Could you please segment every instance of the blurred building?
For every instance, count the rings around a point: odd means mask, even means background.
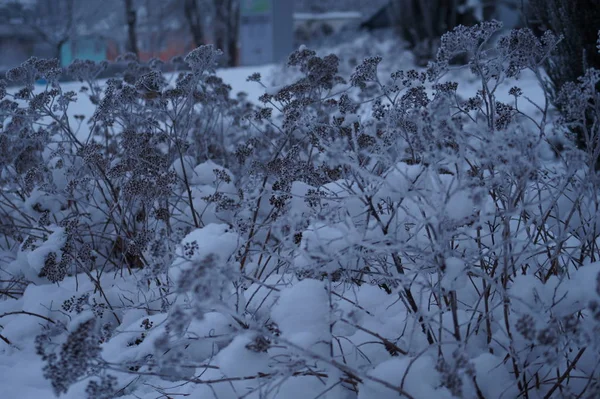
[[[68,41],[61,46],[60,56],[61,66],[69,66],[75,59],[79,59],[95,61],[112,60],[116,59],[120,51],[118,43],[116,41],[106,37],[94,35],[82,35]]]
[[[139,59],[143,61],[147,61],[153,58],[159,59],[166,62],[176,56],[180,56],[187,53],[192,50],[195,46],[191,39],[187,29],[175,29],[163,31],[138,30]]]
[[[293,31],[293,20],[294,0],[241,0],[240,15],[240,33],[237,39],[240,55],[241,65],[248,66],[280,62],[284,60],[293,49],[294,42]]]
[[[0,70],[7,69],[24,61],[33,53],[36,45],[36,34],[31,28],[21,25],[17,30],[14,25],[0,22],[0,54],[3,54],[0,58]]]
[[[189,28],[183,14],[179,13],[177,7],[180,3],[164,0],[159,2],[146,1],[139,3],[142,5],[137,8],[137,27],[138,55],[140,60],[145,61],[155,58],[164,61],[168,61],[174,57],[183,55],[196,47],[190,34]]]

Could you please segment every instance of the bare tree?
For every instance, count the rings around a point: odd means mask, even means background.
[[[221,49],[225,54],[225,60],[226,64],[232,66],[238,64],[238,44],[240,9],[240,0],[172,0],[175,2],[181,2],[183,11],[193,40],[196,45],[204,44],[208,39],[205,34],[208,28],[210,32],[210,37],[217,48]]]
[[[213,0],[214,14],[213,26],[216,46],[225,52],[228,66],[235,66],[238,62],[238,51],[237,47],[239,32],[240,0]]]
[[[62,48],[65,44],[80,35],[89,34],[96,34],[107,29],[107,23],[112,16],[112,9],[111,4],[113,0],[108,0],[101,2],[87,2],[75,0],[40,0],[22,5],[18,0],[13,0],[11,4],[18,5],[14,9],[19,11],[22,15],[23,23],[35,32],[41,42],[49,47],[53,57],[60,59]]]
[[[137,42],[136,24],[137,20],[137,15],[136,11],[134,7],[133,0],[124,0],[125,9],[125,13],[127,28],[128,35],[127,44],[127,50],[137,55],[139,54]]]
[[[195,45],[198,46],[205,42],[204,27],[204,17],[200,11],[200,8],[197,0],[183,0],[184,13]]]
[[[390,11],[395,25],[399,32],[408,42],[414,50],[419,61],[426,61],[432,58],[437,48],[438,40],[442,34],[460,24],[469,25],[477,22],[466,0],[391,0],[390,5]]]
[[[53,50],[53,55],[60,60],[62,46],[78,34],[93,32],[95,27],[99,20],[100,3],[90,3],[71,0],[40,0],[23,9],[27,14],[26,22],[39,36],[41,40],[50,46]]]
[[[76,14],[74,0],[59,0],[55,1],[47,0],[40,0],[32,10],[31,17],[28,21],[30,25],[37,33],[41,39],[53,48],[53,54],[57,59],[61,59],[61,47],[74,35]]]

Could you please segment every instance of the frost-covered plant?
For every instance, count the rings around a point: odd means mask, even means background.
[[[101,281],[106,272],[131,274],[134,269],[143,269],[140,283],[162,287],[155,293],[162,298],[162,306],[168,306],[166,265],[174,259],[174,246],[188,232],[207,223],[206,207],[235,207],[235,199],[222,190],[231,177],[211,161],[203,171],[191,170],[190,166],[212,159],[226,165],[235,158],[229,154],[232,131],[239,130],[239,119],[250,107],[241,97],[235,100],[229,98],[230,88],[214,75],[214,65],[220,52],[209,46],[204,46],[187,55],[184,71],[175,76],[163,75],[158,63],[141,64],[131,57],[120,59],[128,65],[122,77],[99,83],[95,78],[107,67],[105,63],[76,61],[63,72],[82,81],[81,92],[64,92],[57,82],[61,72],[57,62],[33,59],[6,73],[11,84],[23,86],[16,90],[2,81],[0,190],[0,216],[3,239],[1,246],[3,255],[1,293],[7,294],[24,279],[37,284],[59,283],[83,272],[100,294],[101,305],[110,309],[112,329],[121,323],[122,312],[106,294]],[[71,115],[69,108],[78,99],[89,97],[93,112],[87,115]],[[48,81],[45,87],[34,86],[34,82],[40,79]],[[65,391],[73,379],[66,386],[55,387],[57,392]]]
[[[202,225],[193,203],[187,163],[211,158],[226,164],[225,153],[228,144],[225,119],[232,130],[245,108],[242,101],[229,99],[229,87],[210,73],[219,53],[209,45],[194,51],[186,58],[190,71],[180,73],[171,85],[155,64],[143,65],[130,61],[123,78],[109,79],[102,88],[94,79],[106,65],[75,61],[66,71],[85,83],[79,96],[89,93],[90,100],[96,107],[89,120],[89,135],[81,134],[83,117],[76,114],[77,128],[67,113],[69,103],[76,101],[77,93],[63,93],[56,82],[56,67],[34,59],[10,71],[6,77],[27,86],[3,101],[3,198],[2,216],[8,240],[6,250],[24,242],[20,252],[33,250],[46,242],[57,227],[66,229],[61,239],[56,239],[57,249],[46,251],[43,270],[33,265],[34,270],[41,278],[57,267],[61,271],[50,281],[59,281],[67,274],[79,270],[148,266],[154,259],[146,252],[153,240],[163,241],[164,235],[171,236],[171,230],[185,227],[173,226],[167,215],[176,213],[186,202],[191,209],[191,227]],[[34,93],[33,78],[45,77],[49,82],[47,88],[39,93]],[[184,187],[184,197],[173,196],[173,191]],[[37,229],[39,233],[32,234],[31,228]],[[25,108],[18,101],[27,101]]]
[[[368,57],[344,79],[336,55],[322,57],[302,46],[288,58],[300,78],[283,86],[268,88],[258,73],[248,78],[266,86],[259,107],[230,97],[230,89],[210,71],[218,54],[210,47],[202,47],[186,57],[188,68],[173,79],[155,66],[132,62],[123,77],[92,84],[95,108],[88,137],[78,136],[65,109],[76,96],[48,86],[49,99],[29,110],[38,94],[30,79],[31,92],[10,94],[5,123],[29,136],[35,145],[22,148],[32,166],[17,169],[15,157],[2,168],[1,217],[8,222],[3,250],[12,256],[6,275],[30,282],[21,304],[17,299],[0,302],[11,309],[1,313],[3,343],[26,346],[28,338],[16,339],[14,331],[25,316],[35,320],[34,335],[40,333],[39,320],[54,326],[41,333],[36,343],[54,392],[93,397],[187,395],[192,397],[247,398],[469,398],[593,396],[597,390],[600,248],[598,178],[590,162],[594,155],[568,145],[559,150],[551,138],[583,120],[595,101],[596,72],[590,71],[562,100],[573,110],[565,120],[555,120],[546,101],[531,115],[521,108],[529,100],[516,79],[527,73],[540,77],[538,70],[557,42],[550,34],[538,40],[529,30],[510,31],[493,44],[489,41],[501,25],[492,21],[469,28],[459,27],[442,38],[437,58],[425,71],[399,70],[386,76],[380,72],[381,57]],[[466,54],[464,72],[476,77],[480,90],[464,99],[461,84],[447,79],[459,69],[455,57]],[[16,76],[35,76],[37,67],[28,64]],[[94,76],[94,68],[82,64],[81,76]],[[499,101],[503,90],[512,100]]]
[[[70,331],[60,349],[59,354],[52,352],[48,353],[47,343],[47,337],[44,335],[37,336],[36,343],[37,352],[47,364],[44,369],[44,376],[52,382],[52,386],[56,394],[66,393],[69,387],[80,378],[87,376],[97,367],[98,358],[101,350],[97,339],[94,333],[96,321],[93,317],[81,322],[71,333]]]

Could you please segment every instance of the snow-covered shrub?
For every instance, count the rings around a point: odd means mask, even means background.
[[[299,77],[287,85],[266,87],[259,106],[230,98],[230,88],[211,72],[218,52],[203,46],[186,57],[188,68],[172,80],[154,67],[131,62],[123,78],[101,83],[92,81],[97,65],[76,65],[95,105],[89,136],[79,136],[67,112],[78,93],[63,93],[51,74],[32,61],[10,74],[26,86],[3,101],[1,216],[6,238],[2,243],[1,359],[27,355],[34,350],[42,356],[28,359],[50,381],[43,388],[74,397],[425,398],[593,397],[599,392],[600,270],[599,179],[593,167],[594,154],[569,145],[557,149],[553,138],[563,136],[571,124],[584,123],[586,109],[597,106],[597,94],[587,84],[597,83],[597,71],[590,70],[562,99],[572,109],[569,118],[553,119],[546,96],[533,116],[523,111],[522,103],[534,101],[518,86],[518,78],[527,71],[541,78],[539,68],[557,42],[550,33],[539,40],[529,30],[511,31],[493,45],[488,41],[501,27],[496,22],[458,28],[443,36],[436,60],[425,71],[399,70],[383,75],[380,56],[369,56],[348,75],[340,71],[340,60],[302,47],[290,55],[288,65]],[[479,91],[465,95],[460,82],[450,81],[457,55],[469,60],[463,70],[479,81]],[[37,74],[49,74],[49,88],[39,91],[32,85]],[[21,296],[9,293],[14,284],[28,284]],[[257,73],[248,78],[265,85]]]

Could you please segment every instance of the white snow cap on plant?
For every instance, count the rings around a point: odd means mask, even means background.
[[[324,337],[329,329],[329,316],[330,318],[328,296],[324,282],[311,279],[305,279],[292,286],[281,291],[279,299],[272,312],[272,317],[282,332],[283,336],[304,347],[309,347]]]
[[[25,202],[25,210],[31,215],[35,216],[39,216],[39,211],[35,209],[47,210],[52,213],[59,213],[63,205],[60,200],[61,197],[56,195],[51,195],[46,192],[40,190],[35,188],[28,197]]]
[[[186,178],[189,183],[192,183],[194,174],[194,167],[195,161],[194,157],[187,155],[176,159],[171,166],[171,169],[174,170],[178,177],[179,177],[183,182]]]
[[[291,185],[290,194],[292,197],[290,200],[290,212],[297,215],[302,215],[303,213],[307,215],[311,213],[311,209],[305,199],[309,193],[309,190],[316,190],[316,188],[305,183],[300,181],[294,181]]]
[[[440,375],[435,368],[435,361],[429,356],[424,355],[420,357],[411,359],[407,357],[401,358],[394,358],[380,364],[373,370],[369,373],[370,376],[388,382],[397,387],[401,386],[402,381],[402,390],[415,398],[426,398],[449,399],[454,397],[447,388],[440,387],[441,383]],[[386,387],[374,381],[367,380],[359,389],[358,399],[395,399],[401,397],[398,392]]]
[[[463,221],[474,213],[475,205],[470,192],[466,190],[461,189],[456,191],[450,196],[446,205],[446,209],[447,215],[451,220],[458,221]]]
[[[61,248],[65,245],[67,238],[64,228],[55,226],[50,228],[52,232],[43,243],[37,245],[40,245],[31,251],[22,249],[18,254],[16,260],[9,265],[9,270],[14,273],[18,274],[22,273],[26,278],[32,281],[40,281],[39,275],[44,267],[48,257],[52,252],[56,263],[60,263],[62,256],[62,252]]]
[[[235,186],[233,184],[233,175],[231,171],[221,166],[210,160],[209,160],[196,166],[193,170],[193,184],[215,186],[218,181],[218,177],[215,171],[217,171],[227,176],[231,179],[231,182],[220,182],[219,191],[222,192],[236,194]]]
[[[467,267],[464,261],[458,258],[454,257],[450,257],[445,260],[445,268],[443,276],[440,282],[441,286],[445,289],[450,291],[453,290],[457,290],[463,288],[468,280],[465,274]]]
[[[227,169],[210,160],[196,165],[194,157],[187,155],[176,159],[171,166],[172,169],[182,181],[186,178],[189,184],[194,185],[198,185],[215,186],[219,180],[215,171],[221,172],[225,175],[233,182],[233,174]],[[235,193],[235,186],[230,182],[220,182],[220,192]]]
[[[219,366],[224,375],[231,378],[248,376],[249,375],[256,375],[260,373],[265,373],[269,372],[268,363],[269,365],[269,357],[266,352],[253,350],[250,349],[254,342],[250,335],[242,335],[236,337],[227,347],[220,351],[216,359]]]
[[[419,177],[424,171],[424,167],[420,164],[410,165],[404,162],[399,162],[389,171],[385,177],[383,185],[377,194],[377,198],[388,198],[394,201],[399,201],[405,197],[410,189],[415,185]]]
[[[341,223],[331,226],[322,222],[318,222],[308,227],[303,233],[301,244],[302,253],[294,260],[295,266],[304,268],[313,267],[317,261],[329,262],[339,258],[341,253],[350,249],[360,238],[354,230],[348,225]]]
[[[169,273],[170,277],[176,282],[180,274],[183,270],[191,267],[190,263],[194,261],[201,261],[211,255],[217,262],[227,262],[230,257],[234,254],[238,246],[239,237],[237,233],[231,231],[227,225],[221,224],[209,224],[202,228],[194,230],[185,237],[176,251],[177,258],[173,263]]]
[[[286,85],[277,85],[275,86],[269,87],[265,89],[266,94],[273,96],[277,95],[285,86]]]
[[[177,254],[191,260],[199,260],[211,254],[215,255],[222,260],[227,260],[235,251],[238,245],[239,236],[226,225],[222,224],[211,224],[195,230],[189,233],[181,242],[182,246],[178,249]],[[187,252],[185,247],[193,243],[197,244],[196,248]]]

